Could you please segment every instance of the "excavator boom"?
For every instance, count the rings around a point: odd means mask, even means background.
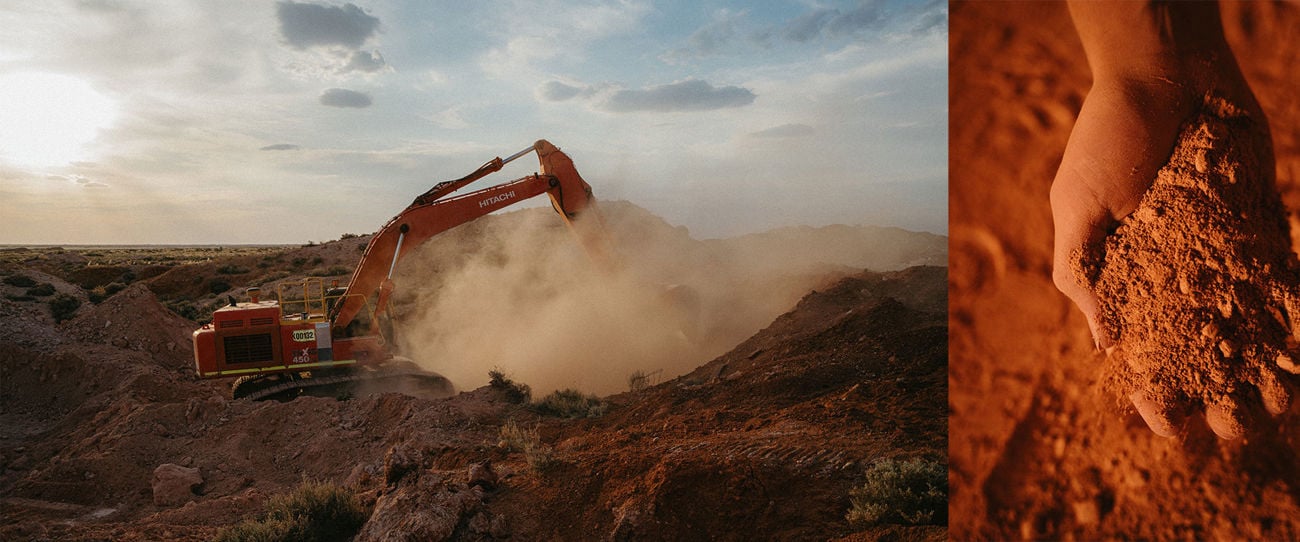
[[[351,327],[368,302],[373,302],[374,312],[385,310],[392,289],[391,278],[398,262],[415,247],[441,232],[519,202],[545,193],[549,195],[555,208],[567,222],[582,213],[593,201],[591,188],[581,177],[567,155],[545,140],[539,140],[533,146],[504,159],[496,158],[466,177],[437,184],[391,220],[374,235],[331,318],[336,336],[348,336],[359,332]],[[442,199],[455,190],[498,170],[505,164],[531,151],[536,151],[542,167],[542,172],[463,195]],[[606,249],[598,236],[579,230],[579,237],[597,260],[603,260]],[[378,331],[372,328],[362,332],[371,333]]]

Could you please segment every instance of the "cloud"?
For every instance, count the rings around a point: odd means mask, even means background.
[[[274,144],[261,147],[259,150],[266,151],[276,151],[297,150],[301,148],[299,145],[293,144],[283,143],[278,144]]]
[[[361,92],[339,88],[331,88],[324,91],[320,96],[320,104],[328,106],[346,108],[364,108],[372,105],[372,100],[369,95]]]
[[[356,50],[378,31],[379,20],[352,3],[348,3],[341,6],[329,6],[289,1],[282,1],[277,4],[277,14],[280,24],[280,31],[289,45],[299,49],[305,49],[317,46],[341,46]]]
[[[729,53],[741,53],[754,47],[769,48],[774,31],[770,28],[755,27],[747,10],[736,11],[723,9],[713,15],[713,21],[699,28],[686,39],[686,45],[668,51],[660,56],[660,60],[672,64],[682,63],[697,58]]]
[[[806,42],[822,35],[835,38],[856,36],[862,31],[881,27],[885,22],[884,13],[879,3],[871,0],[866,0],[859,3],[855,8],[845,11],[833,8],[824,8],[813,10],[790,21],[785,27],[783,36],[791,41]]]
[[[765,138],[785,138],[809,136],[815,134],[815,129],[807,124],[793,123],[788,123],[749,134],[754,137]]]
[[[914,34],[924,34],[933,31],[937,31],[946,33],[948,21],[948,12],[945,6],[938,6],[933,11],[925,10],[920,14],[912,30]]]
[[[667,112],[702,111],[745,106],[751,104],[757,96],[748,89],[734,86],[714,87],[705,81],[693,79],[683,81],[657,86],[642,90],[618,90],[606,96],[598,105],[599,109],[612,112]]]
[[[698,29],[688,39],[689,47],[701,55],[713,54],[736,37],[737,33],[737,23],[734,17],[728,16]]]
[[[543,83],[537,90],[537,96],[544,101],[565,101],[587,92],[588,88],[569,85],[558,81],[553,80]]]
[[[460,107],[452,107],[439,111],[427,117],[435,126],[446,129],[462,129],[467,128],[471,125],[460,115]]]
[[[858,0],[854,5],[843,7],[814,7],[788,20],[762,23],[747,10],[720,10],[713,16],[714,20],[700,27],[687,38],[683,46],[670,50],[659,57],[662,61],[672,64],[715,55],[744,54],[756,49],[771,49],[777,40],[799,44],[918,37],[931,33],[946,31],[948,18],[946,1],[934,0],[924,3],[909,3],[890,10],[883,0]]]
[[[360,51],[354,51],[351,56],[347,64],[341,68],[340,72],[350,72],[357,71],[371,73],[380,71],[387,67],[387,65],[382,55],[377,50],[372,52]]]
[[[83,188],[91,189],[102,188],[106,188],[110,185],[101,182],[95,181],[80,175],[74,175],[66,177],[66,178],[73,181]]]

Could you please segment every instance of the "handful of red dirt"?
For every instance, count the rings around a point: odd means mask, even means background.
[[[1177,416],[1179,408],[1214,408],[1229,414],[1225,429],[1239,435],[1249,410],[1260,404],[1274,414],[1285,410],[1291,398],[1284,381],[1297,371],[1296,360],[1300,360],[1292,332],[1300,307],[1296,300],[1296,260],[1291,251],[1285,212],[1274,185],[1272,155],[1266,127],[1224,100],[1208,98],[1194,120],[1184,125],[1172,154],[1136,210],[1108,237],[1102,254],[1079,254],[1077,271],[1100,297],[1099,325],[1115,342],[1108,380],[1126,396],[1143,393],[1161,409]]]

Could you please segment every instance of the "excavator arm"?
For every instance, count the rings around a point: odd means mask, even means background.
[[[332,334],[339,338],[353,335],[351,327],[370,300],[374,300],[374,311],[380,314],[386,307],[393,289],[392,276],[398,262],[413,249],[443,231],[544,193],[549,195],[554,208],[573,229],[588,252],[598,264],[608,265],[608,247],[600,229],[591,224],[580,224],[572,221],[594,205],[591,187],[582,179],[568,156],[546,140],[538,140],[534,145],[506,158],[494,158],[466,177],[439,183],[423,194],[376,233],[369,243],[340,300],[331,310]],[[445,196],[500,169],[507,163],[534,150],[541,164],[541,172],[491,187],[453,197]],[[378,334],[378,323],[371,319],[367,334]]]

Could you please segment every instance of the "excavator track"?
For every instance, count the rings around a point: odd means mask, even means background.
[[[289,399],[308,392],[325,391],[332,389],[351,391],[371,386],[374,391],[391,391],[428,398],[448,397],[455,394],[454,386],[443,376],[420,369],[416,364],[403,358],[396,358],[392,361],[377,367],[351,367],[321,371],[247,376],[239,378],[232,387],[232,398],[237,399],[259,400],[276,399]]]

